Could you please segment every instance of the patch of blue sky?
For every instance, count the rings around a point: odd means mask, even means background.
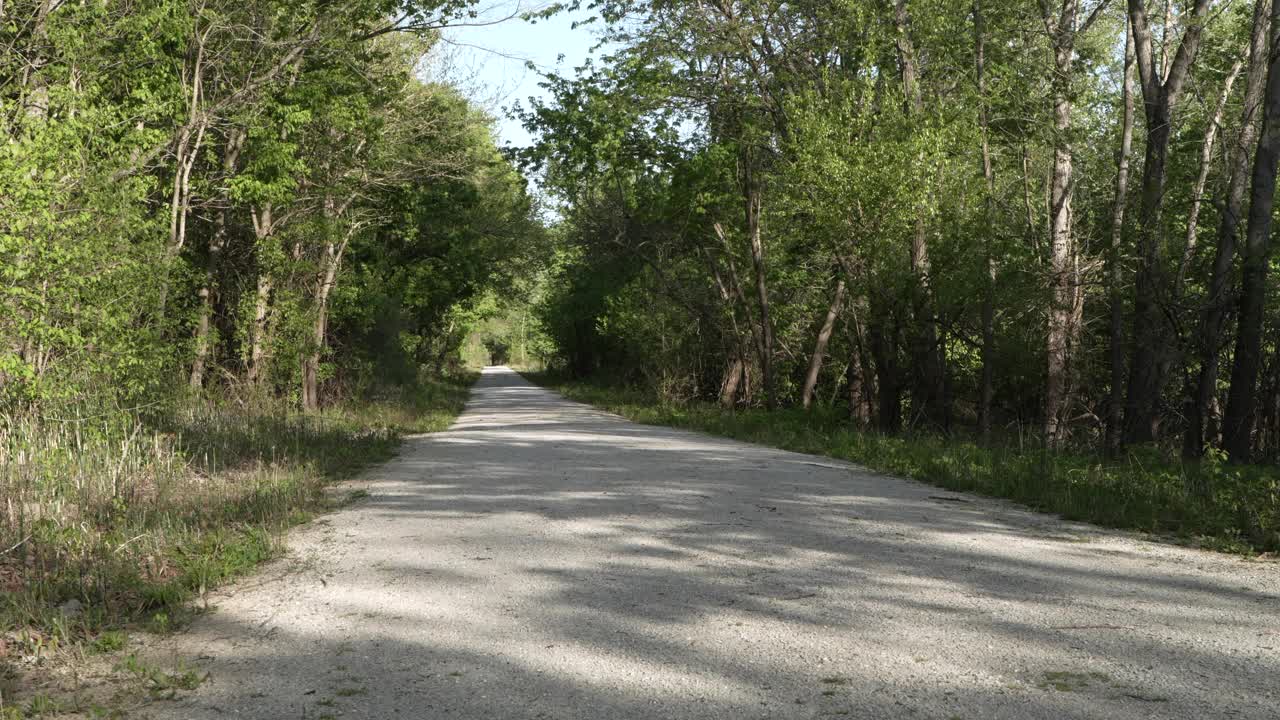
[[[560,12],[549,18],[532,21],[521,19],[521,15],[546,9],[551,3],[541,0],[489,0],[477,6],[477,17],[458,21],[444,32],[441,52],[434,58],[430,72],[452,84],[495,117],[499,146],[524,147],[535,142],[511,110],[518,104],[527,108],[529,97],[547,98],[546,92],[538,86],[543,73],[552,72],[571,76],[575,68],[584,64],[599,39],[599,23],[580,24],[593,16],[586,10]]]

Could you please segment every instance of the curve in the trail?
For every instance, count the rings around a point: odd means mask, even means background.
[[[484,372],[465,413],[450,431],[409,440],[399,458],[366,475],[368,498],[293,535],[289,560],[217,598],[217,608],[175,641],[174,652],[197,658],[210,677],[194,694],[144,711],[156,718],[253,718],[670,719],[829,718],[1278,718],[1280,660],[1280,573],[1273,564],[1172,547],[870,472],[840,462],[624,421],[533,386],[506,368]]]

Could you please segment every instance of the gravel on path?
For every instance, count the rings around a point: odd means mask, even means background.
[[[171,641],[164,652],[193,659],[209,679],[183,698],[149,705],[139,715],[158,719],[447,718],[470,720],[877,718],[1142,718],[1280,718],[1280,565],[1170,546],[884,475],[839,462],[665,428],[637,425],[537,388],[507,368],[488,368],[452,430],[408,439],[399,458],[370,472],[356,485],[370,496],[291,535],[289,557],[213,598],[216,608]]]

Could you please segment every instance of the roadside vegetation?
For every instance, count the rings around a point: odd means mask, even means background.
[[[281,553],[284,531],[354,498],[333,485],[372,464],[392,458],[403,435],[443,430],[461,410],[475,376],[467,371],[386,390],[384,394],[306,414],[279,402],[249,410],[223,402],[190,401],[173,410],[152,415],[119,414],[96,418],[13,419],[0,428],[0,488],[6,503],[0,535],[0,659],[0,674],[29,685],[20,702],[28,708],[45,684],[44,672],[86,652],[101,654],[125,649],[129,631],[165,632],[182,626],[206,593]],[[67,695],[59,684],[38,703]]]
[[[97,630],[157,612],[175,613],[183,602],[275,554],[281,530],[331,506],[336,496],[325,492],[330,483],[351,477],[367,466],[393,456],[403,434],[444,430],[461,411],[475,374],[460,373],[396,389],[396,399],[373,399],[305,414],[282,404],[250,410],[209,402],[191,402],[176,410],[157,416],[118,415],[95,419],[17,420],[0,429],[0,482],[8,507],[0,533],[0,573],[6,593],[0,607],[6,625],[48,634],[54,643],[91,635]]]
[[[1088,453],[1047,452],[1035,437],[984,445],[975,440],[918,433],[891,435],[852,428],[844,411],[833,409],[725,409],[712,402],[672,403],[636,386],[572,380],[557,373],[529,373],[528,377],[569,397],[646,424],[678,427],[789,450],[847,460],[874,470],[951,489],[1014,500],[1031,508],[1109,527],[1145,531],[1213,549],[1250,554],[1280,550],[1280,472],[1273,467],[1232,465],[1219,455],[1192,465],[1175,456],[1144,448],[1111,461]],[[1211,496],[1202,490],[1209,485],[1217,489]]]

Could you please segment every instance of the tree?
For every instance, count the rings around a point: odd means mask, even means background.
[[[726,407],[846,404],[855,425],[875,418],[879,429],[969,433],[998,444],[1005,429],[1037,425],[1049,448],[1101,447],[1118,456],[1123,442],[1157,438],[1157,425],[1195,435],[1196,416],[1178,413],[1165,378],[1181,375],[1189,409],[1214,407],[1235,272],[1232,236],[1243,202],[1239,147],[1249,144],[1258,76],[1257,7],[1210,8],[1203,0],[1150,19],[1145,3],[906,0],[878,3],[601,0],[591,4],[608,23],[609,52],[574,76],[548,76],[552,97],[525,116],[541,140],[530,152],[562,210],[555,236],[573,254],[543,312],[569,312],[572,297],[584,307],[552,334],[567,364],[581,374],[609,372],[680,400],[711,399]],[[1129,182],[1135,131],[1144,151],[1141,182]],[[1277,312],[1264,296],[1262,329]],[[1202,227],[1218,224],[1213,253]],[[958,41],[954,28],[972,22],[972,35]],[[1144,106],[1136,114],[1135,74]]]
[[[1267,74],[1267,53],[1270,3],[1266,0],[1258,0],[1254,5],[1248,51],[1247,87],[1242,103],[1240,126],[1228,155],[1228,180],[1217,236],[1217,243],[1209,282],[1198,328],[1197,347],[1200,364],[1188,402],[1189,409],[1183,447],[1184,457],[1199,458],[1206,447],[1205,426],[1216,391],[1223,332],[1230,303],[1230,289],[1238,240],[1240,220],[1243,215],[1245,194],[1249,177],[1251,152],[1257,137],[1261,102]]]
[[[163,407],[185,387],[198,392],[250,391],[315,410],[322,402],[325,377],[358,372],[359,342],[376,343],[375,333],[345,337],[337,358],[331,345],[335,298],[341,298],[343,332],[351,305],[386,300],[383,289],[360,284],[369,268],[349,266],[353,245],[363,258],[407,239],[412,244],[446,226],[455,234],[433,244],[457,261],[442,289],[413,306],[423,334],[437,318],[509,279],[508,259],[527,253],[540,235],[523,182],[493,146],[489,121],[448,89],[414,79],[440,28],[466,14],[470,0],[344,3],[340,6],[212,0],[152,0],[123,4],[21,0],[0,5],[0,74],[15,81],[0,85],[0,127],[5,134],[0,169],[0,274],[0,407],[36,410],[66,398],[88,396],[110,405],[135,402]],[[383,215],[449,191],[477,197],[435,217],[442,222],[391,231],[388,225],[415,214]],[[380,343],[377,352],[400,352]]]
[[[1248,221],[1243,252],[1243,266],[1234,359],[1229,397],[1223,423],[1223,445],[1234,461],[1245,461],[1251,456],[1258,373],[1261,365],[1263,328],[1270,240],[1276,183],[1277,164],[1280,160],[1280,26],[1280,4],[1272,3],[1270,27],[1271,37],[1266,87],[1263,97],[1261,131],[1253,166]]]
[[[1157,409],[1164,382],[1162,353],[1167,352],[1167,322],[1161,305],[1167,302],[1171,287],[1163,268],[1161,214],[1164,204],[1169,145],[1173,130],[1173,115],[1195,62],[1209,8],[1209,0],[1196,0],[1185,22],[1186,28],[1171,60],[1163,67],[1156,61],[1154,40],[1144,0],[1127,0],[1146,122],[1146,147],[1137,227],[1138,269],[1135,282],[1131,357],[1125,417],[1126,439],[1131,442],[1153,441],[1157,436]]]
[[[1076,36],[1093,25],[1107,4],[1100,0],[1084,20],[1079,21],[1080,5],[1078,0],[1064,0],[1056,13],[1046,4],[1042,4],[1043,22],[1053,45],[1054,63],[1052,90],[1054,129],[1054,157],[1050,195],[1050,303],[1046,336],[1047,374],[1045,398],[1045,439],[1050,448],[1059,445],[1064,431],[1063,414],[1070,402],[1067,392],[1071,344],[1077,333],[1073,326],[1077,313],[1076,305],[1078,276],[1075,270],[1076,251],[1073,230],[1072,196],[1074,192],[1072,105]]]

